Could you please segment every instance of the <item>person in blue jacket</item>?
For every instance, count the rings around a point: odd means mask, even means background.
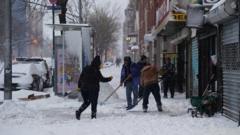
[[[126,89],[127,108],[125,109],[129,110],[130,109],[137,104],[138,92],[138,88],[140,81],[140,70],[138,64],[132,62],[130,57],[129,56],[125,56],[127,57],[124,57],[124,63],[122,67],[121,74],[120,85],[122,86],[123,84],[126,88]],[[132,96],[132,92],[133,94],[133,99]]]

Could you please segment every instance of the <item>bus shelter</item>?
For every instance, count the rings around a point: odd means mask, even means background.
[[[54,26],[54,30],[57,31],[61,32],[60,36],[54,36],[55,44],[55,52],[53,58],[53,65],[54,71],[53,76],[55,91],[54,91],[56,95],[60,95],[64,96],[65,94],[70,92],[76,90],[78,86],[78,79],[81,71],[83,67],[89,64],[92,59],[93,55],[92,48],[93,48],[92,29],[88,24],[47,24],[49,26],[53,28]]]

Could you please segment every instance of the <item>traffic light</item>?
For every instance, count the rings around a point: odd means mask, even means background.
[[[59,14],[59,17],[60,23],[66,23],[66,16],[67,8],[66,7],[68,0],[57,0],[57,3],[56,4],[61,7],[61,14]]]

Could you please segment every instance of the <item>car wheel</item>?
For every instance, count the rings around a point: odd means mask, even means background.
[[[32,90],[34,91],[38,91],[39,89],[39,82],[36,80],[34,80],[32,84]]]
[[[44,89],[44,83],[42,79],[39,79],[39,86],[37,87],[39,87],[38,91],[43,91]]]

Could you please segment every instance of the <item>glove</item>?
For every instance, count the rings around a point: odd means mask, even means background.
[[[110,78],[111,81],[113,78],[113,76],[108,77]]]

